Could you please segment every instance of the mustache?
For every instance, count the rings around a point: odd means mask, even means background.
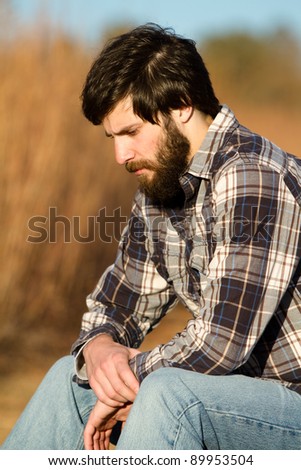
[[[155,171],[157,170],[157,166],[151,162],[140,160],[141,161],[133,162],[127,162],[125,165],[126,170],[131,173],[135,172],[142,169],[146,169]]]

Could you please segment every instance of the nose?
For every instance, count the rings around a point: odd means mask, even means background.
[[[114,146],[115,154],[115,158],[118,164],[124,164],[130,160],[134,158],[134,152],[128,145],[128,144],[120,139],[120,140],[115,137]]]

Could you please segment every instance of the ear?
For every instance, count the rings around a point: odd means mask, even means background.
[[[176,122],[183,124],[187,123],[189,121],[193,114],[193,107],[191,106],[184,106],[180,108],[173,110],[172,113],[171,113]]]

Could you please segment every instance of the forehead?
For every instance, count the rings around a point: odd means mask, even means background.
[[[118,102],[113,110],[104,118],[103,123],[104,128],[107,133],[118,133],[122,128],[137,124],[142,124],[143,120],[133,112],[132,100],[130,96]]]

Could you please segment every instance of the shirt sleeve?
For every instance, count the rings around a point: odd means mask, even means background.
[[[100,279],[95,289],[87,298],[88,311],[83,315],[80,334],[78,339],[72,346],[71,352],[75,357],[75,369],[79,381],[87,381],[87,376],[82,351],[85,345],[95,337],[102,334],[108,334],[117,342],[129,347],[138,348],[145,336],[149,332],[158,324],[160,320],[176,303],[176,297],[172,288],[158,272],[155,264],[152,260],[152,254],[148,247],[147,226],[144,221],[143,212],[143,196],[138,192],[134,202],[132,212],[119,244],[115,263],[106,270]]]
[[[240,163],[225,170],[213,180],[212,205],[213,209],[212,226],[207,238],[213,252],[205,271],[201,273],[199,314],[187,323],[186,328],[167,343],[159,345],[149,352],[141,353],[131,360],[131,366],[141,382],[153,370],[163,366],[177,367],[209,374],[222,375],[230,373],[237,369],[247,361],[277,308],[286,290],[300,259],[300,228],[301,222],[300,209],[284,180],[284,176],[264,165]]]

